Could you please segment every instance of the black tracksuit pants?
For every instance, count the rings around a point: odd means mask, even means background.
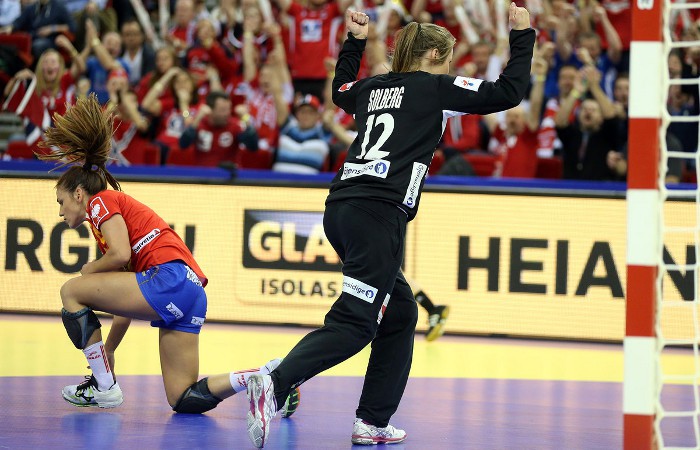
[[[326,315],[323,327],[309,333],[295,346],[271,375],[274,383],[277,404],[280,409],[291,389],[323,371],[334,366],[356,354],[371,342],[371,354],[356,416],[378,427],[385,427],[398,407],[406,385],[412,361],[414,333],[418,315],[416,303],[411,290],[400,270],[403,256],[407,219],[406,214],[395,206],[381,201],[361,200],[345,200],[327,203],[324,218],[324,229],[327,237],[343,262],[343,291]]]

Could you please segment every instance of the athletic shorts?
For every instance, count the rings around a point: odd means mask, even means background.
[[[198,334],[205,320],[207,305],[207,297],[198,276],[184,263],[179,260],[155,266],[136,274],[140,290],[151,307],[158,313],[162,320],[152,321],[150,326]]]

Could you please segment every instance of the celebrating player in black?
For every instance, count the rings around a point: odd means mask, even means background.
[[[251,376],[248,385],[249,400],[248,431],[253,444],[260,448],[266,443],[271,419],[292,388],[354,355],[371,342],[372,349],[353,429],[352,442],[358,444],[395,443],[404,441],[407,433],[388,424],[398,406],[406,385],[411,365],[417,308],[412,292],[400,270],[407,222],[415,217],[425,176],[448,117],[461,114],[487,114],[516,107],[523,100],[529,80],[535,33],[530,27],[529,12],[512,4],[509,10],[511,59],[496,82],[448,75],[455,39],[445,28],[431,24],[410,23],[398,35],[390,73],[356,81],[368,31],[368,16],[359,12],[347,12],[345,21],[349,32],[338,59],[333,84],[333,101],[356,118],[359,134],[350,147],[346,161],[334,179],[326,203],[324,226],[326,235],[343,262],[343,291],[325,317],[324,326],[306,335],[271,374]]]

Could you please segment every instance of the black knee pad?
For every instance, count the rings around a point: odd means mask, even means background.
[[[175,412],[179,413],[200,414],[208,411],[216,407],[222,400],[212,395],[209,390],[207,384],[207,378],[203,378],[187,388],[172,408]]]
[[[86,307],[76,313],[71,313],[62,308],[62,319],[68,335],[77,349],[84,349],[93,332],[101,327],[100,321],[91,309]]]

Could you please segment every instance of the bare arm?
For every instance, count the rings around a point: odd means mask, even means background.
[[[622,54],[622,43],[619,35],[611,23],[603,6],[597,6],[594,11],[594,18],[600,22],[604,31],[608,45],[607,54],[612,63],[616,64],[620,61]]]
[[[154,84],[143,99],[142,101],[142,105],[145,110],[151,114],[159,116],[162,111],[162,105],[159,99],[160,96],[169,84],[171,80],[180,69],[175,67],[173,67],[166,72],[161,79]]]
[[[284,98],[283,91],[283,86],[278,76],[274,75],[276,76],[271,77],[271,84],[270,88],[274,101],[276,111],[277,115],[277,125],[281,127],[285,124],[290,114],[289,107],[287,103]]]
[[[149,122],[141,113],[138,109],[138,105],[137,101],[133,95],[129,95],[126,90],[122,90],[120,94],[121,102],[124,107],[126,118],[137,126],[138,131],[145,132],[149,126]]]
[[[335,107],[333,104],[330,108],[324,110],[322,117],[323,124],[325,128],[331,132],[335,138],[347,147],[351,145],[354,140],[353,136],[341,125],[335,121],[334,112],[335,114]]]
[[[86,36],[90,37],[88,43],[94,54],[104,69],[108,71],[114,69],[121,68],[121,66],[111,55],[97,36],[97,32],[93,23],[91,20],[86,20]]]
[[[427,0],[416,0],[412,3],[410,12],[413,17],[417,19],[421,13],[425,11],[426,1]]]
[[[256,77],[258,69],[255,56],[256,52],[256,49],[254,45],[254,33],[248,29],[246,24],[251,21],[247,20],[244,23],[243,48],[242,47],[243,67],[243,77],[245,82],[250,82]]]
[[[5,97],[7,97],[16,83],[19,81],[30,79],[34,77],[34,73],[29,69],[22,69],[9,81],[5,87],[3,95]]]
[[[600,105],[602,114],[605,119],[610,119],[616,115],[616,110],[614,104],[605,93],[600,86],[601,74],[597,69],[591,66],[587,66],[582,69],[587,80],[590,92],[593,97]]]
[[[574,10],[573,6],[565,3],[562,7],[564,10],[564,15],[558,18],[556,29],[556,44],[557,50],[562,61],[568,61],[573,51],[573,46],[571,42],[572,38],[571,34],[575,28],[576,21],[573,16]]]
[[[113,373],[115,364],[114,352],[121,342],[129,327],[132,319],[130,318],[114,315],[113,319],[104,347],[109,363]]]
[[[115,214],[100,225],[100,230],[108,245],[108,249],[102,257],[84,265],[81,271],[83,275],[92,273],[96,273],[120,271],[123,267],[127,265],[131,258],[131,247],[127,227],[123,217],[119,214]]]
[[[72,64],[70,69],[72,77],[75,79],[86,70],[86,59],[89,52],[89,48],[80,53],[77,50],[66,36],[61,34],[55,38],[55,43],[58,47],[63,48],[71,54],[72,58]]]
[[[335,66],[337,62],[334,58],[328,57],[324,59],[324,65],[326,70],[327,76],[324,85],[323,96],[324,94],[324,110],[335,110],[335,106],[332,101],[332,82],[335,75]]]
[[[528,128],[535,133],[539,129],[540,119],[544,96],[544,87],[548,66],[544,58],[538,56],[533,59],[533,84],[530,93],[530,110],[528,115],[527,124]]]
[[[266,32],[272,39],[273,45],[272,54],[274,54],[273,62],[275,65],[277,73],[282,84],[291,83],[291,74],[290,74],[284,45],[281,34],[281,27],[276,23],[271,23],[266,25]]]
[[[555,127],[563,128],[569,125],[569,118],[577,101],[582,94],[585,93],[585,89],[583,85],[583,74],[580,70],[577,74],[573,89],[570,92],[567,97],[560,99],[559,109],[555,116]]]

